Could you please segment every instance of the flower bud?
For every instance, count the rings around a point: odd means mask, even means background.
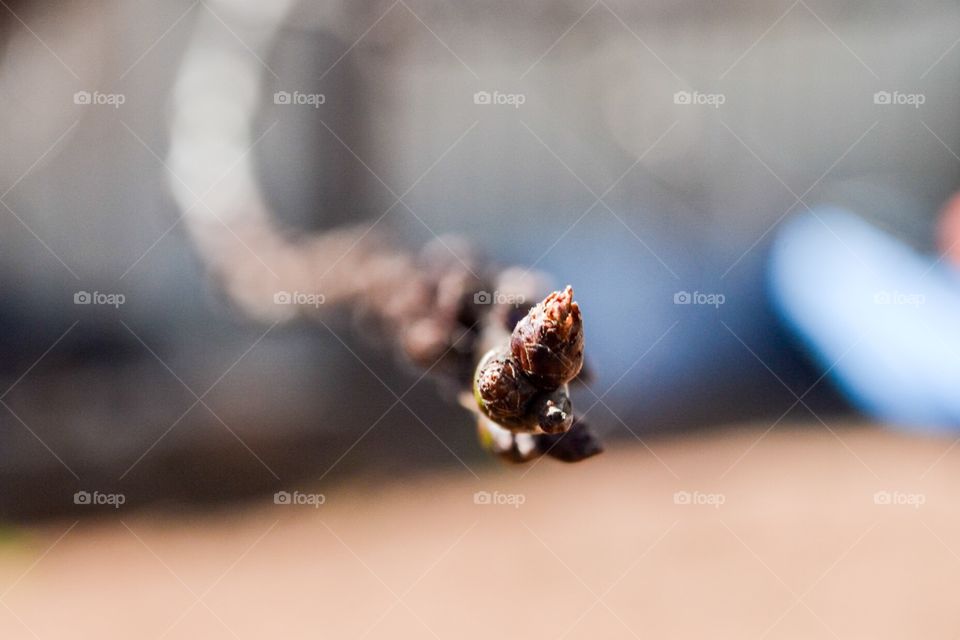
[[[504,351],[490,351],[477,368],[474,383],[474,392],[478,404],[485,414],[498,423],[511,423],[519,421],[527,416],[529,403],[538,391],[526,378],[514,358]]]
[[[511,351],[525,374],[541,389],[554,389],[576,377],[583,366],[584,340],[581,313],[578,305],[573,299],[573,288],[569,286],[564,291],[551,293],[546,299],[534,307],[514,328],[511,338]]]

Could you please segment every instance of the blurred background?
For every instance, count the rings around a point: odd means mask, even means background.
[[[0,2],[0,328],[0,508],[6,536],[0,550],[0,625],[6,637],[240,637],[285,632],[298,637],[567,636],[892,637],[922,628],[929,637],[955,637],[958,626],[946,596],[957,584],[955,433],[960,426],[957,249],[960,233],[958,118],[960,8],[953,3],[703,2],[321,2],[218,0],[188,2]],[[607,453],[572,467],[550,460],[506,468],[477,446],[473,420],[447,385],[417,367],[357,316],[350,259],[372,227],[388,252],[415,253],[439,241],[460,264],[475,259],[534,269],[556,287],[572,283],[583,310],[592,379],[573,398],[604,440]],[[328,298],[310,314],[295,314],[252,292],[284,290],[291,281]]]

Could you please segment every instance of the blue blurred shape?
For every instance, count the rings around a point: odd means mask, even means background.
[[[913,428],[946,429],[960,427],[960,279],[953,267],[916,251],[851,212],[835,208],[821,208],[796,217],[783,226],[773,245],[769,273],[771,296],[779,314],[856,406],[879,420]]]

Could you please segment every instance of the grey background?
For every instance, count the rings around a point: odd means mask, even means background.
[[[765,304],[764,252],[783,216],[821,202],[847,204],[918,247],[930,249],[936,210],[957,182],[958,9],[954,3],[701,3],[482,2],[453,4],[410,2],[301,3],[278,45],[263,62],[268,87],[326,94],[322,108],[285,108],[262,96],[261,127],[277,124],[254,151],[261,179],[278,216],[293,234],[378,218],[394,198],[321,123],[321,119],[390,187],[401,194],[445,153],[405,200],[427,226],[398,206],[380,223],[413,248],[442,233],[463,234],[502,263],[532,264],[574,287],[586,313],[588,354],[599,376],[592,389],[609,393],[590,417],[609,438],[779,416],[794,400],[737,336],[799,394],[820,376],[785,336]],[[178,218],[164,169],[170,89],[201,4],[128,1],[13,5],[4,18],[0,84],[1,193],[10,210],[0,207],[0,323],[7,409],[0,412],[0,475],[10,488],[0,505],[5,514],[39,514],[66,507],[63,497],[84,485],[121,486],[134,499],[215,499],[271,488],[278,482],[257,457],[284,478],[319,478],[393,402],[393,396],[323,328],[299,322],[274,328],[204,399],[230,430],[202,406],[192,408],[122,481],[117,480],[194,402],[220,376],[268,327],[241,315],[213,284],[181,225],[144,254]],[[405,400],[444,440],[442,444],[398,405],[333,470],[390,474],[424,464],[461,468],[456,456],[480,462],[469,417],[426,379]],[[331,325],[398,394],[419,376],[356,335],[347,317]],[[238,47],[255,22],[228,2],[209,3]],[[120,310],[72,305],[76,290],[122,291],[129,301]],[[676,291],[719,292],[727,299],[719,310],[672,304]],[[74,105],[77,90],[124,93],[121,109]],[[924,94],[921,109],[872,103],[877,90]],[[724,94],[722,107],[673,104],[673,93],[682,90]],[[525,94],[521,108],[473,104],[479,90]],[[814,409],[843,409],[826,383],[809,398]],[[619,178],[603,202],[585,212]],[[586,391],[577,406],[594,404]]]

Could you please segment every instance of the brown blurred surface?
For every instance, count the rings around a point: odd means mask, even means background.
[[[274,505],[269,495],[243,509],[191,516],[117,511],[100,518],[11,531],[0,549],[0,638],[224,638],[239,637],[424,638],[836,637],[849,638],[953,638],[960,632],[956,596],[960,591],[960,512],[957,507],[960,448],[951,448],[952,438],[917,438],[865,426],[829,431],[817,423],[773,430],[760,440],[766,425],[703,436],[649,441],[650,449],[620,441],[607,454],[581,465],[565,466],[546,460],[531,467],[479,469],[479,481],[466,472],[301,490],[324,491],[327,503],[320,507]],[[474,504],[477,490],[523,494],[522,506]],[[723,494],[722,506],[674,504],[674,491]],[[874,504],[877,490],[922,495],[922,506]]]

